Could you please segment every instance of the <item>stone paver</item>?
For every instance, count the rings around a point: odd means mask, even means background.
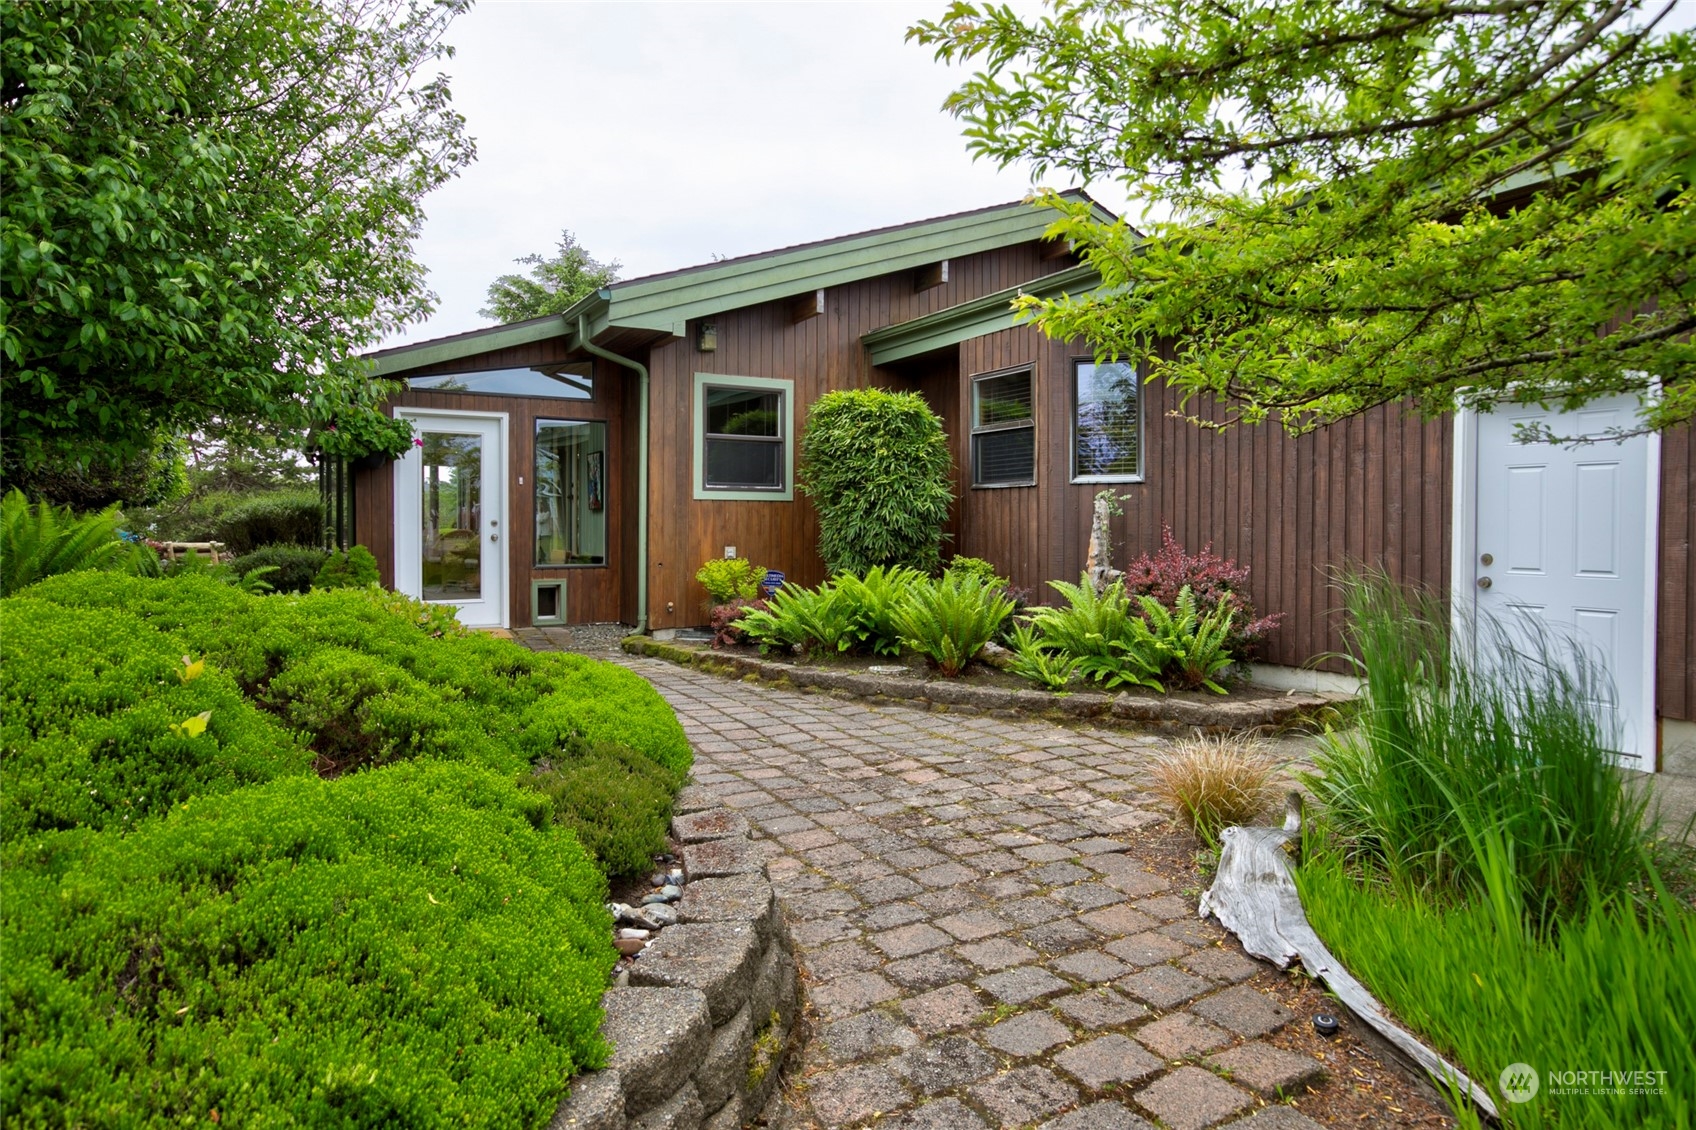
[[[803,967],[815,1030],[788,1070],[777,1124],[789,1130],[832,1130],[873,1124],[905,1130],[964,1130],[1041,1124],[1044,1130],[1145,1130],[1157,1119],[1177,1130],[1244,1117],[1255,1098],[1317,1078],[1319,1063],[1257,1041],[1290,1018],[1275,1001],[1245,983],[1259,968],[1214,923],[1197,921],[1193,903],[1122,837],[1165,818],[1143,788],[1149,759],[1168,745],[1159,736],[885,706],[726,680],[652,660],[607,653],[604,641],[596,653],[645,676],[673,705],[696,751],[693,779],[677,811],[722,814],[679,821],[706,871],[730,877],[766,869],[779,896]],[[525,629],[518,638],[539,650],[558,649],[561,635]],[[747,822],[753,839],[706,839]]]

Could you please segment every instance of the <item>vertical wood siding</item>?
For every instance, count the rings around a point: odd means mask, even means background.
[[[946,308],[1073,265],[1072,258],[1042,260],[1039,244],[1031,243],[950,261],[949,282],[916,292],[911,271],[827,289],[825,313],[792,323],[787,302],[772,302],[716,316],[718,348],[709,354],[694,350],[693,334],[651,350],[653,483],[650,528],[650,609],[653,628],[703,624],[705,594],[693,577],[703,560],[722,556],[726,545],[761,566],[782,570],[788,578],[811,586],[825,579],[817,550],[817,512],[797,489],[793,501],[694,500],[693,376],[696,372],[793,380],[792,434],[799,436],[807,408],[828,390],[909,385],[908,381],[873,369],[859,338],[871,330]],[[952,377],[931,373],[937,388]]]
[[[596,361],[594,396],[590,401],[408,390],[391,402],[393,406],[476,412],[498,412],[508,414],[507,526],[500,541],[509,557],[509,613],[513,626],[529,625],[532,581],[564,578],[567,620],[571,623],[634,621],[635,458],[627,403],[635,405],[628,375],[616,366]],[[534,448],[536,421],[543,419],[606,421],[607,425],[605,504],[608,521],[607,565],[601,566],[546,567],[534,565]],[[385,586],[394,584],[393,467],[355,474],[357,541],[371,549],[379,564]],[[418,372],[466,372],[560,362],[557,343],[542,342],[487,354]]]

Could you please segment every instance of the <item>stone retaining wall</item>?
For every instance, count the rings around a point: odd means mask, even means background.
[[[1342,696],[1297,691],[1198,698],[1124,692],[1078,691],[1060,695],[1043,690],[982,686],[949,680],[836,669],[696,647],[634,635],[622,641],[625,652],[660,659],[712,673],[741,678],[751,676],[774,683],[838,692],[872,700],[904,701],[941,709],[978,713],[1038,717],[1059,721],[1182,732],[1229,733],[1318,722],[1345,700]]]
[[[666,929],[633,961],[626,984],[608,990],[602,1001],[606,1016],[601,1031],[614,1048],[608,1068],[576,1077],[549,1130],[735,1130],[759,1114],[774,1090],[797,1011],[797,968],[787,926],[744,817],[718,806],[696,785],[679,794],[673,826],[689,881],[677,906],[679,923]]]

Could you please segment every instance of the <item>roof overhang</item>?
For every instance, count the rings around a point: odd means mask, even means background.
[[[561,314],[368,353],[378,377],[389,377],[495,350],[560,337],[568,351],[581,348],[577,329],[581,317],[590,342],[613,330],[636,331],[683,337],[689,320],[787,298],[862,279],[930,266],[938,262],[1044,238],[1053,219],[1050,211],[1029,202],[1016,202],[616,283],[587,296]],[[1065,271],[1025,285],[1030,293],[1072,273]],[[1117,218],[1091,200],[1091,206],[1104,223]],[[1061,194],[1066,200],[1089,200],[1084,193],[1073,191]],[[994,296],[953,310],[994,303]],[[1004,308],[1015,290],[999,302]]]
[[[861,337],[874,366],[882,366],[918,356],[1015,325],[1018,318],[1013,303],[1020,296],[1051,297],[1056,295],[1086,293],[1100,286],[1102,278],[1092,266],[1084,264],[923,316],[869,332]]]

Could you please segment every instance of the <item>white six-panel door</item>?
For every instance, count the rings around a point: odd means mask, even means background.
[[[394,464],[394,540],[397,590],[425,601],[453,605],[462,624],[479,627],[500,627],[508,624],[508,527],[506,497],[506,415],[497,413],[453,413],[419,409],[398,409],[396,415],[413,421],[421,442]]]
[[[1556,436],[1606,436],[1610,428],[1632,426],[1637,405],[1633,396],[1597,401],[1571,414],[1546,412],[1534,406],[1505,405],[1490,413],[1470,414],[1458,425],[1454,578],[1457,610],[1479,613],[1520,630],[1576,640],[1604,664],[1614,686],[1599,705],[1603,719],[1613,727],[1622,759],[1643,769],[1654,768],[1654,629],[1659,447],[1652,436],[1565,446],[1521,442],[1519,426],[1543,422]]]

